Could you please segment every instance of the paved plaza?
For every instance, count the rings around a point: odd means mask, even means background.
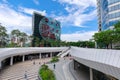
[[[45,62],[51,61],[50,60],[50,58],[46,58],[48,59],[38,59],[30,61],[27,61],[15,64],[15,65],[8,67],[1,72],[0,75],[1,79],[0,80],[27,80],[25,78],[25,74],[27,74],[27,79],[30,80],[38,80],[38,73],[40,65],[39,62],[42,64]],[[32,63],[35,61],[35,64]]]
[[[27,61],[15,64],[16,65],[10,66],[1,71],[0,76],[1,79],[0,80],[26,80],[25,75],[27,75],[27,79],[30,80],[38,80],[38,72],[41,65],[50,61],[50,58],[45,58],[47,59],[36,59],[31,61]],[[67,57],[65,58],[60,58],[60,61],[54,64],[56,65],[55,69],[53,69],[53,67],[54,63],[51,63],[47,64],[51,70],[53,70],[55,74],[57,80],[88,80],[90,79],[86,79],[82,77],[83,76],[82,74],[75,71],[74,70],[72,64],[73,66],[72,62],[74,61],[70,60],[71,59]],[[34,63],[35,61],[35,65]],[[81,78],[80,77],[81,74]]]

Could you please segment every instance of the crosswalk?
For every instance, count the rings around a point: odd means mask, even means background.
[[[38,72],[41,65],[50,61],[50,58],[46,58],[44,59],[38,59],[30,61],[26,61],[24,62],[18,63],[12,66],[10,66],[7,68],[1,71],[0,76],[0,80],[38,80]],[[27,74],[27,79],[25,79],[25,74]],[[32,63],[36,62],[35,63],[35,64]]]

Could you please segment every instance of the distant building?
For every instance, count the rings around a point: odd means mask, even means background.
[[[33,37],[32,46],[35,46],[36,42],[40,41],[38,42],[41,42],[37,45],[44,47],[49,46],[49,47],[52,46],[52,42],[55,41],[60,41],[60,37],[61,31],[60,22],[52,18],[49,18],[41,15],[40,13],[34,12],[32,21],[33,31]]]
[[[9,34],[8,39],[6,40],[8,40],[7,44],[9,44],[14,43],[16,47],[17,46],[22,47],[27,47],[31,46],[31,41],[32,41],[31,37],[27,36],[24,37],[20,36],[16,37],[18,36],[13,36]]]
[[[120,0],[97,0],[97,4],[98,8],[97,6],[98,17],[99,29],[99,31],[103,31],[109,29],[113,29],[114,28],[114,24],[116,24],[119,20],[120,22]]]
[[[20,38],[18,37],[13,36],[11,39],[11,42],[18,44],[20,42]]]

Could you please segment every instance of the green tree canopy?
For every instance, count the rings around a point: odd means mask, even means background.
[[[12,36],[18,36],[16,37],[20,36],[21,32],[17,29],[16,30],[12,30],[11,33]]]
[[[120,42],[120,21],[113,26],[115,26],[114,29],[114,33],[115,37],[113,38],[115,38],[115,42]]]
[[[95,47],[95,43],[92,41],[83,41],[71,42],[61,41],[61,44],[59,45],[64,46],[72,46],[83,47],[94,48]]]
[[[119,22],[114,25],[114,29],[110,30],[102,31],[98,33],[95,33],[93,37],[94,37],[94,39],[97,43],[100,48],[106,47],[107,49],[109,45],[110,45],[112,49],[112,44],[115,43],[120,42],[120,22]]]
[[[6,43],[6,38],[8,37],[6,28],[0,24],[0,47],[4,47]]]
[[[115,43],[114,42],[114,31],[112,30],[105,30],[107,31],[102,31],[98,33],[95,33],[94,36],[93,36],[95,41],[96,41],[100,48],[105,47],[103,48],[108,48],[109,44]],[[111,47],[112,49],[112,46]]]
[[[114,25],[114,29],[120,28],[120,21],[118,22]]]
[[[20,44],[21,42],[23,47],[25,43],[25,40],[26,42],[28,35],[24,32],[19,31],[21,30],[15,29],[17,30],[12,30],[11,33],[12,37],[18,37],[19,39],[19,40],[16,45],[17,46],[21,45]]]
[[[20,35],[19,35],[21,39],[20,40],[21,42],[25,42],[28,35],[26,33],[22,32],[20,32]]]

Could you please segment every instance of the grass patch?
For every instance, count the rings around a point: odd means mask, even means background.
[[[54,62],[58,62],[59,60],[60,59],[56,56],[51,59],[52,64]]]
[[[55,77],[55,76],[52,70],[49,69],[47,65],[42,65],[41,70],[40,68],[39,75],[41,76],[42,80],[56,80]]]

